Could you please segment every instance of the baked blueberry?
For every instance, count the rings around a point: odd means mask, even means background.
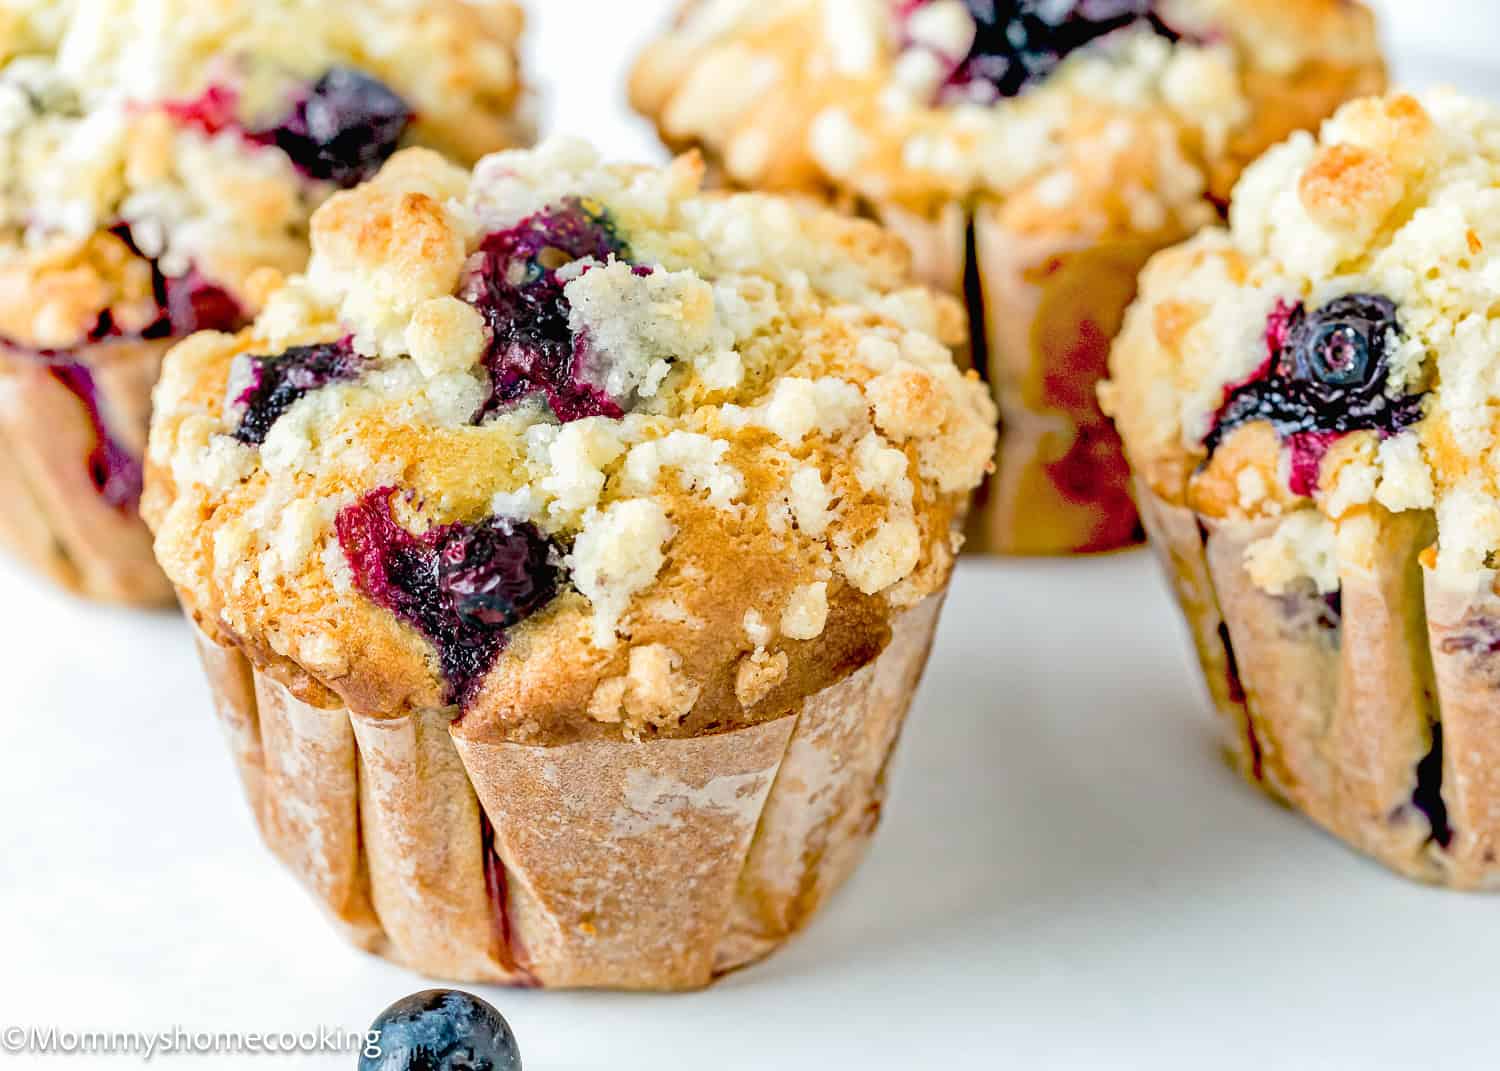
[[[949,80],[947,91],[969,98],[1013,97],[1050,75],[1069,54],[1119,29],[1142,25],[1176,41],[1177,37],[1156,14],[1154,0],[965,0],[977,30],[973,46]]]
[[[479,415],[480,420],[531,395],[543,395],[557,418],[565,423],[591,416],[619,417],[624,414],[620,405],[582,375],[588,355],[587,341],[575,338],[569,326],[570,307],[557,269],[588,256],[599,261],[629,258],[629,250],[604,208],[572,196],[506,230],[489,235],[480,246],[481,261],[465,287],[465,298],[482,312],[492,336],[483,361],[491,377],[491,393]]]
[[[323,75],[280,123],[260,136],[282,149],[307,176],[349,188],[372,177],[397,148],[414,115],[409,105],[384,83],[363,72],[347,68],[334,68]]]
[[[551,546],[532,525],[513,525],[495,517],[477,526],[448,528],[438,546],[437,587],[459,619],[477,629],[504,629],[518,623],[555,594],[555,568],[550,564]]]
[[[336,343],[292,348],[277,356],[250,356],[243,358],[248,374],[248,384],[235,399],[235,405],[244,407],[233,435],[243,443],[261,445],[272,427],[291,405],[309,393],[335,382],[357,379],[365,360],[355,353],[349,339]]]
[[[494,1007],[474,995],[461,991],[436,989],[416,993],[393,1004],[378,1016],[370,1029],[376,1040],[361,1053],[359,1071],[521,1071],[522,1065],[517,1041],[506,1020]]]
[[[1396,434],[1420,420],[1423,394],[1391,398],[1387,392],[1390,352],[1401,335],[1395,303],[1379,295],[1353,294],[1335,299],[1311,313],[1300,303],[1280,302],[1268,320],[1266,335],[1268,354],[1265,364],[1251,380],[1232,388],[1205,443],[1210,453],[1237,427],[1255,421],[1270,422],[1292,450],[1292,490],[1310,494],[1323,453],[1339,438],[1354,431],[1373,430],[1385,436]]]
[[[341,511],[336,520],[337,535],[358,585],[365,595],[417,629],[437,648],[440,666],[450,689],[449,701],[467,702],[506,644],[505,631],[545,606],[558,592],[557,550],[533,524],[492,517],[476,525],[455,524],[434,528],[417,537],[395,519],[391,502],[394,488],[383,488]]]

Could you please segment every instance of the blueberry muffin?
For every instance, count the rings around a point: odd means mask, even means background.
[[[99,599],[147,604],[169,600],[172,591],[151,558],[150,537],[137,516],[151,387],[170,341],[203,329],[236,329],[248,321],[279,273],[300,270],[306,262],[308,218],[328,194],[370,177],[401,144],[429,144],[470,162],[525,135],[515,49],[523,19],[511,0],[440,0],[422,5],[390,0],[367,3],[107,0],[11,0],[0,5],[0,494],[0,542],[66,587]]]
[[[333,197],[314,215],[309,272],[276,293],[251,329],[195,336],[169,354],[156,398],[144,510],[161,562],[198,625],[210,677],[266,841],[359,942],[436,977],[566,987],[691,988],[764,955],[797,930],[855,865],[881,813],[885,767],[925,661],[959,541],[960,519],[992,456],[994,407],[980,381],[954,364],[965,321],[958,302],[909,284],[906,249],[874,224],[762,195],[702,195],[696,156],[662,170],[604,166],[586,145],[564,141],[487,157],[471,175],[418,148],[398,154],[371,184]]]
[[[675,25],[646,52],[633,76],[633,98],[672,146],[701,145],[734,185],[821,193],[885,222],[912,245],[920,272],[932,284],[969,297],[976,361],[991,381],[1003,420],[998,468],[975,519],[974,546],[1003,553],[1064,553],[1108,550],[1137,540],[1139,528],[1119,439],[1098,408],[1095,389],[1144,260],[1216,220],[1243,165],[1296,129],[1313,127],[1347,99],[1383,89],[1383,71],[1370,12],[1350,0],[766,0],[688,0]]]
[[[1303,133],[1274,149],[1248,171],[1235,193],[1229,230],[1212,230],[1152,261],[1112,357],[1113,379],[1102,395],[1124,434],[1151,534],[1174,581],[1238,763],[1248,776],[1352,845],[1415,878],[1470,888],[1500,886],[1500,718],[1495,700],[1500,652],[1500,499],[1496,484],[1500,371],[1495,297],[1500,254],[1500,109],[1449,93],[1362,100],[1344,107],[1316,139]]]

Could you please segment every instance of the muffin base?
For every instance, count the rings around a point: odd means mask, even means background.
[[[806,699],[798,712],[747,729],[690,739],[591,739],[550,747],[466,740],[453,709],[379,718],[305,703],[231,647],[200,634],[199,645],[218,711],[263,838],[355,943],[438,979],[547,987],[676,990],[697,988],[769,954],[798,931],[855,869],[878,822],[886,793],[886,768],[930,650],[943,598],[940,593],[897,617],[887,650],[854,675]]]
[[[1494,698],[1500,683],[1500,599],[1490,588],[1454,592],[1422,565],[1422,554],[1434,542],[1434,520],[1426,513],[1391,514],[1376,507],[1366,516],[1343,522],[1371,526],[1359,543],[1379,548],[1373,561],[1340,561],[1338,602],[1311,592],[1281,596],[1268,595],[1251,581],[1244,564],[1246,548],[1275,530],[1275,522],[1219,524],[1140,487],[1139,497],[1151,537],[1187,619],[1213,701],[1225,727],[1230,757],[1246,777],[1353,847],[1412,879],[1470,889],[1500,889],[1500,709]]]
[[[912,248],[915,270],[925,283],[965,297],[976,331],[982,326],[984,343],[979,359],[1002,415],[995,471],[970,516],[969,551],[1009,555],[1061,555],[1102,552],[1137,544],[1143,537],[1121,441],[1099,406],[1095,388],[1106,375],[1109,347],[1136,292],[1138,275],[1151,255],[1185,237],[1177,232],[1145,238],[1093,240],[1077,236],[1017,234],[1002,223],[999,205],[981,202],[972,212],[951,203],[929,217],[893,206],[878,206],[874,214]]]
[[[0,543],[24,562],[72,592],[103,601],[149,606],[170,604],[174,593],[153,558],[151,535],[132,507],[118,507],[103,499],[91,480],[88,459],[98,442],[93,422],[85,402],[50,374],[45,360],[0,343],[0,493],[8,504],[0,514]],[[152,389],[169,342],[106,342],[72,351],[67,359],[90,370],[101,410],[121,445],[139,455],[144,451]]]

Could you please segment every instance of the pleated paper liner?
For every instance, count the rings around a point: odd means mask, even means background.
[[[13,555],[67,589],[93,599],[137,605],[168,605],[173,591],[153,558],[151,535],[130,504],[113,503],[98,491],[92,460],[100,445],[99,420],[122,448],[140,458],[144,452],[151,394],[167,342],[113,342],[84,347],[70,354],[71,363],[87,371],[95,393],[95,408],[57,377],[46,359],[0,345],[0,492],[7,505],[0,513],[0,543]]]
[[[997,204],[982,203],[973,211],[952,203],[927,216],[896,206],[874,206],[872,213],[911,247],[918,276],[928,284],[966,298],[976,339],[975,356],[991,385],[1002,416],[995,471],[971,515],[968,551],[1012,555],[1055,555],[1109,551],[1141,542],[1142,534],[1122,444],[1095,397],[1098,382],[1106,375],[1109,347],[1137,290],[1137,278],[1150,256],[1185,236],[1177,231],[1151,237],[1092,239],[1066,234],[1023,234],[1005,226]]]
[[[594,739],[548,747],[467,740],[451,709],[377,719],[303,701],[232,648],[200,635],[199,643],[221,721],[265,841],[355,943],[438,979],[533,986],[668,990],[699,988],[770,953],[801,929],[857,866],[881,815],[887,764],[927,659],[943,599],[941,592],[896,618],[889,647],[868,666],[805,700],[797,712],[744,730],[688,739]]]
[[[1370,526],[1357,543],[1379,549],[1371,561],[1339,560],[1339,594],[1270,595],[1253,583],[1245,568],[1246,548],[1275,530],[1275,521],[1219,523],[1164,500],[1141,485],[1139,496],[1151,536],[1190,627],[1211,697],[1226,730],[1229,753],[1246,776],[1356,849],[1415,879],[1469,889],[1500,889],[1500,600],[1486,582],[1472,590],[1455,590],[1424,565],[1423,554],[1436,538],[1431,515],[1418,512],[1392,514],[1374,506],[1368,515],[1341,522]]]

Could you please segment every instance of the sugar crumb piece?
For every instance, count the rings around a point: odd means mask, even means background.
[[[759,613],[752,609],[745,612],[742,621],[742,626],[749,641],[757,647],[765,647],[772,639],[772,631]]]
[[[736,696],[742,707],[747,709],[759,703],[787,678],[790,657],[784,652],[769,653],[762,648],[742,658],[737,668],[735,686]]]
[[[1316,510],[1304,509],[1288,515],[1281,521],[1273,534],[1252,544],[1246,550],[1245,565],[1250,578],[1257,586],[1273,595],[1290,594],[1301,581],[1311,580],[1318,593],[1331,593],[1340,587],[1335,523]]]
[[[483,316],[472,306],[452,296],[442,296],[427,301],[416,307],[406,331],[406,344],[412,359],[425,376],[432,377],[448,372],[469,370],[478,364],[488,342]]]
[[[633,596],[654,582],[665,561],[664,549],[675,531],[662,506],[651,500],[631,499],[612,503],[605,511],[589,514],[568,558],[575,588],[590,601],[594,609],[594,645],[607,649],[616,645],[616,629]]]
[[[821,635],[826,625],[829,611],[826,582],[817,582],[800,587],[793,592],[781,618],[781,632],[789,638],[796,640],[811,640]]]
[[[922,546],[920,529],[911,516],[903,514],[891,518],[880,524],[870,536],[856,545],[842,533],[835,541],[836,553],[844,574],[855,587],[866,595],[874,595],[897,583],[912,573],[920,561]]]
[[[605,680],[597,686],[588,706],[589,716],[603,724],[622,724],[629,736],[640,737],[650,728],[665,729],[677,726],[691,712],[703,688],[683,673],[681,656],[667,645],[653,644],[631,648],[628,658],[628,669],[625,675]]]

